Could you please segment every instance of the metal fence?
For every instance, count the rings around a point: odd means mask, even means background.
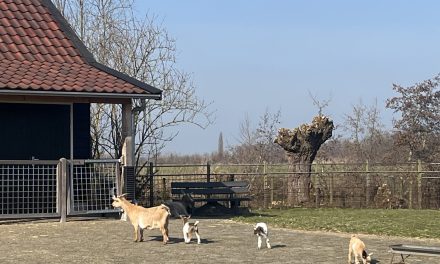
[[[58,161],[0,161],[0,216],[21,217],[31,216],[35,217],[48,216],[55,216],[59,215],[57,208],[58,203],[57,200],[57,167]]]
[[[119,160],[79,160],[69,161],[62,159],[58,161],[42,161],[38,160],[20,161],[0,161],[0,219],[12,218],[43,217],[60,217],[64,222],[67,215],[106,213],[118,212],[111,206],[113,194],[121,193],[121,170]]]
[[[440,209],[440,163],[432,163],[374,164],[366,163],[349,164],[343,163],[339,164],[317,163],[312,164],[311,183],[309,187],[310,199],[306,206],[319,207],[366,208],[401,208]],[[178,165],[168,164],[154,164],[148,169],[140,172],[138,181],[149,182],[149,185],[142,185],[139,193],[143,194],[145,204],[151,205],[173,198],[170,193],[170,183],[174,181],[213,181],[246,180],[251,183],[251,193],[253,198],[249,205],[255,208],[280,208],[295,205],[288,201],[289,193],[289,182],[302,173],[290,172],[288,164],[211,164]]]

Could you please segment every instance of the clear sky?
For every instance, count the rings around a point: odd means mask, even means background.
[[[255,126],[267,108],[272,114],[281,109],[281,127],[294,128],[303,123],[309,123],[318,110],[313,104],[309,92],[321,100],[331,99],[329,106],[325,109],[325,114],[331,116],[337,124],[342,122],[344,114],[350,113],[352,106],[360,101],[371,106],[376,99],[382,111],[383,122],[391,128],[392,113],[385,109],[385,100],[393,96],[392,84],[411,85],[434,76],[440,72],[440,1],[378,0],[365,1],[341,0],[297,0],[135,0],[138,13],[154,15],[177,41],[178,55],[178,66],[185,71],[193,74],[199,96],[212,103],[212,109],[216,111],[215,124],[204,130],[194,126],[182,126],[178,137],[165,151],[179,153],[208,153],[217,150],[219,132],[223,133],[225,145],[234,145],[239,137],[239,126],[247,114]]]

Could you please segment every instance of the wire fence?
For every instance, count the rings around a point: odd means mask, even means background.
[[[49,216],[56,215],[57,211],[57,162],[47,161],[35,161],[31,162],[23,161],[21,162],[0,162],[0,215],[15,215],[19,216],[28,215],[40,216],[42,215]]]
[[[120,173],[121,169],[119,160],[78,160],[68,161],[64,158],[58,161],[46,160],[0,160],[0,219],[17,218],[52,217],[61,217],[61,221],[65,221],[67,215],[84,214],[111,213],[120,211],[111,206],[113,195],[121,192],[121,177]]]
[[[309,194],[309,199],[307,203],[300,205],[311,207],[371,208],[399,208],[440,209],[440,163],[413,163],[391,164],[370,163],[366,162],[353,164],[341,163],[315,163],[311,165],[310,183],[306,190]],[[288,164],[208,164],[181,165],[171,164],[156,164],[138,174],[138,182],[148,183],[150,184],[139,184],[137,192],[139,201],[147,205],[157,204],[165,200],[173,199],[170,190],[171,182],[192,181],[223,181],[240,180],[249,181],[252,199],[248,205],[253,208],[283,208],[299,205],[296,201],[291,201],[292,192],[297,192],[300,187],[289,188],[294,179],[304,175],[304,173],[292,171]]]

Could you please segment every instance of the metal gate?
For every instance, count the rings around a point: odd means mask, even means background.
[[[67,215],[120,212],[111,206],[113,195],[117,194],[120,187],[120,164],[119,160],[84,160],[82,161],[74,161],[71,165],[70,176],[70,183],[68,205]]]

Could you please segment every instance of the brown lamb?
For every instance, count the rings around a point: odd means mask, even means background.
[[[352,235],[349,245],[348,262],[349,264],[353,262],[351,262],[352,255],[354,255],[355,263],[355,264],[359,264],[359,258],[362,259],[362,263],[365,264],[368,262],[371,262],[371,257],[372,253],[368,254],[366,251],[366,247],[363,241],[359,239],[356,235]]]

